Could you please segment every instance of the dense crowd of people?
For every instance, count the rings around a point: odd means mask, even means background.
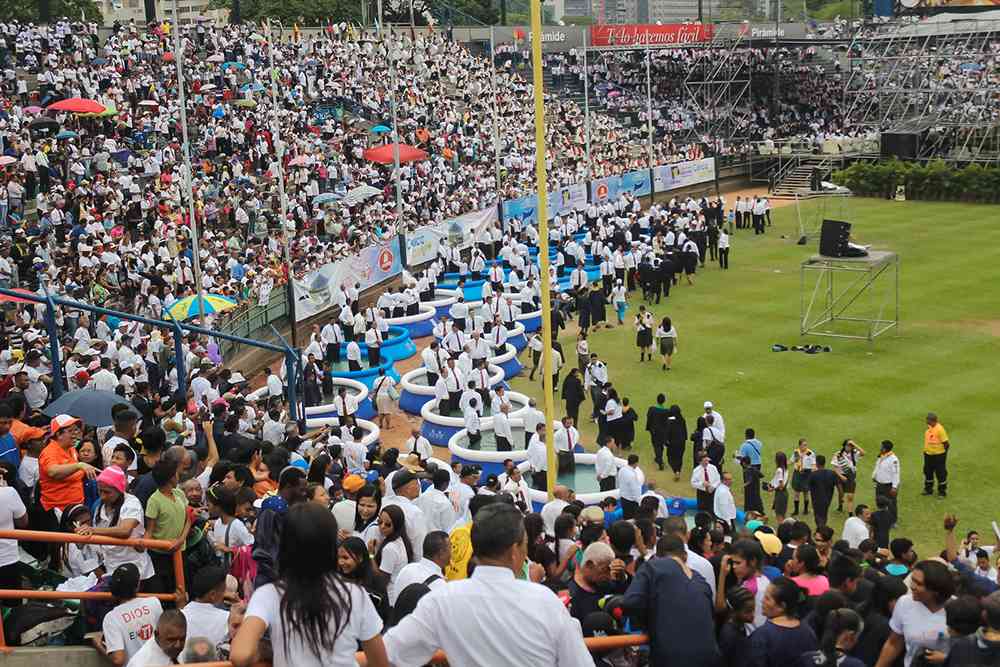
[[[747,428],[733,460],[721,407],[708,401],[693,425],[662,395],[641,421],[622,381],[588,345],[588,332],[607,326],[633,326],[640,359],[670,370],[681,345],[676,325],[646,310],[711,262],[727,270],[733,238],[770,227],[768,199],[676,197],[645,209],[630,195],[557,216],[549,227],[557,251],[548,281],[570,286],[554,298],[554,334],[578,324],[575,351],[533,335],[528,347],[535,374],[546,343],[559,361],[554,384],[566,407],[553,443],[561,469],[572,463],[583,403],[598,427],[595,471],[600,489],[619,493],[588,507],[567,486],[555,485],[551,500],[536,507],[528,491],[548,487],[544,426],[512,446],[502,393],[490,397],[498,445],[527,450],[527,467],[508,460],[499,476],[439,460],[418,429],[399,448],[365,444],[354,397],[334,393],[327,370],[345,354],[349,369],[361,369],[361,340],[374,367],[391,317],[412,313],[446,270],[484,279],[488,317],[459,307],[422,356],[442,399],[461,411],[470,437],[487,407],[472,372],[467,396],[456,368],[478,367],[501,346],[523,304],[539,304],[536,228],[515,219],[480,231],[464,255],[442,243],[439,257],[398,292],[384,292],[370,305],[350,284],[339,287],[335,314],[316,326],[302,352],[301,394],[308,405],[341,401],[335,425],[311,430],[290,411],[284,367],[243,373],[224,362],[212,337],[188,335],[175,350],[165,330],[59,308],[55,332],[41,324],[43,305],[7,304],[0,367],[0,528],[30,528],[89,537],[158,540],[151,547],[0,540],[0,589],[27,589],[42,570],[64,590],[108,592],[110,600],[86,600],[79,624],[28,626],[30,603],[10,598],[7,643],[89,641],[114,664],[138,667],[229,659],[236,665],[349,665],[361,649],[371,665],[422,665],[440,648],[455,665],[703,665],[980,666],[1000,662],[1000,588],[993,547],[947,515],[941,554],[921,561],[908,538],[896,535],[900,466],[888,439],[871,455],[876,508],[853,503],[865,449],[850,439],[828,457],[801,440],[792,452],[765,452],[764,435]],[[172,27],[120,27],[102,44],[95,27],[63,22],[47,27],[0,25],[6,105],[0,123],[6,166],[3,207],[12,238],[0,251],[0,286],[35,286],[42,278],[57,293],[155,318],[193,289],[192,252],[202,259],[205,289],[247,299],[288,279],[279,259],[283,233],[293,236],[293,273],[299,274],[398,230],[391,170],[364,160],[372,133],[338,115],[312,116],[321,101],[384,120],[394,86],[403,140],[425,148],[429,158],[402,167],[405,225],[436,221],[531,189],[530,88],[502,61],[496,75],[503,165],[499,184],[493,169],[489,65],[438,34],[360,40],[336,26],[315,37],[291,35],[274,45],[280,103],[268,103],[270,47],[254,27],[195,25],[181,30],[189,92],[195,214],[205,231],[198,249],[190,243],[177,113]],[[581,111],[570,101],[550,99],[553,184],[585,178]],[[925,495],[947,496],[948,434],[932,413],[924,435]],[[103,118],[55,117],[64,137],[30,104],[65,97],[91,97],[118,111]],[[599,115],[598,174],[634,168],[618,121]],[[639,463],[689,477],[699,508],[686,521]],[[53,405],[55,376],[74,389],[98,389],[115,398],[83,419]],[[662,158],[688,159],[700,149],[670,142],[691,110],[662,108]],[[590,652],[583,638],[648,632],[649,647]],[[350,206],[314,204],[320,193],[346,194],[363,182],[384,194]],[[381,424],[388,427],[393,398],[386,380],[373,389]],[[276,175],[286,167],[290,219],[281,222]],[[655,459],[644,462],[631,449],[648,432]],[[19,69],[38,74],[38,99],[32,98]],[[622,64],[608,63],[601,86],[626,73]],[[831,128],[808,111],[799,121],[818,132]],[[182,394],[176,354],[189,372]],[[596,283],[583,270],[588,261],[599,268]]]

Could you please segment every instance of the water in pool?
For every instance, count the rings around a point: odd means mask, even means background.
[[[347,361],[343,359],[340,362],[330,365],[329,368],[332,372],[343,373],[350,372]],[[368,370],[370,367],[366,356],[363,352],[361,364],[362,370]]]

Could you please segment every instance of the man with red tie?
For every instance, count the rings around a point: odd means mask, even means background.
[[[562,420],[563,428],[558,430],[554,435],[554,442],[557,454],[558,462],[558,474],[571,473],[575,471],[575,461],[574,452],[575,446],[580,442],[579,432],[574,425],[573,419],[566,415]]]
[[[721,482],[721,478],[717,468],[711,463],[707,454],[702,453],[698,466],[694,468],[691,478],[691,485],[697,492],[698,509],[701,511],[714,512],[714,493]]]
[[[365,342],[367,347],[369,366],[374,368],[380,365],[380,349],[383,342],[383,337],[375,322],[367,331],[365,335]]]
[[[461,395],[465,385],[463,374],[457,367],[454,359],[449,359],[446,366],[443,370],[443,376],[447,389],[449,397],[448,405],[446,410],[442,410],[441,415],[447,415],[451,411],[460,409],[460,403]]]
[[[502,355],[506,350],[506,344],[508,336],[508,332],[505,326],[501,323],[499,315],[495,315],[492,327],[488,335],[490,344],[492,347],[494,356]]]

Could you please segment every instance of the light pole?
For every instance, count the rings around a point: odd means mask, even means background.
[[[200,263],[200,248],[194,203],[192,178],[193,174],[190,156],[189,138],[186,111],[186,101],[185,84],[183,70],[183,50],[180,35],[178,4],[177,0],[173,0],[174,27],[174,60],[177,74],[178,92],[178,101],[180,109],[180,119],[182,135],[182,153],[184,161],[184,188],[188,203],[189,229],[192,257],[192,267],[194,275],[196,296],[195,300],[197,304],[200,324],[206,327],[204,297],[202,290],[202,279]]]
[[[588,52],[589,29],[586,27],[581,27],[583,38],[583,69],[585,126],[585,143],[587,170],[587,181],[591,180],[592,176],[591,141],[591,133],[589,103],[589,89]]]
[[[395,48],[395,40],[393,46],[386,47],[387,58],[389,62],[390,86],[390,107],[392,127],[393,151],[393,158],[395,173],[396,212],[397,216],[396,234],[402,234],[404,229],[402,196],[401,192],[400,139],[398,128],[396,93],[397,78],[396,61],[401,57],[401,53]]]
[[[291,234],[288,228],[287,212],[288,206],[285,184],[284,164],[283,160],[285,145],[280,133],[279,108],[277,97],[277,87],[274,63],[274,44],[275,38],[271,19],[268,19],[268,33],[267,37],[269,62],[268,73],[270,80],[270,93],[272,105],[271,122],[271,130],[278,163],[277,173],[280,211],[280,228],[284,239],[283,248],[286,267],[286,298],[290,322],[292,347],[298,348],[293,266],[291,256]],[[279,27],[283,30],[283,24],[279,21],[275,20]]]
[[[653,129],[652,103],[651,90],[651,46],[647,33],[646,56],[646,76],[647,98],[648,141],[648,168],[653,171],[654,168]]]
[[[495,63],[495,39],[494,28],[491,24],[490,29],[490,52],[491,86],[491,108],[493,119],[493,142],[495,157],[496,187],[498,193],[501,189],[500,147],[499,138],[499,115],[497,105],[497,89]]]

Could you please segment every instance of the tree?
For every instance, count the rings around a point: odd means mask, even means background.
[[[279,20],[288,29],[294,24],[312,26],[323,25],[333,22],[360,22],[361,16],[360,3],[347,0],[240,0],[241,20],[248,22],[256,22],[268,18]],[[211,0],[210,9],[231,9],[232,0]]]
[[[80,21],[81,13],[87,21],[102,22],[102,14],[93,0],[47,0],[51,19],[65,17],[72,21]],[[39,11],[42,3],[36,0],[0,0],[0,15],[6,20],[14,20],[37,23],[41,20]]]

